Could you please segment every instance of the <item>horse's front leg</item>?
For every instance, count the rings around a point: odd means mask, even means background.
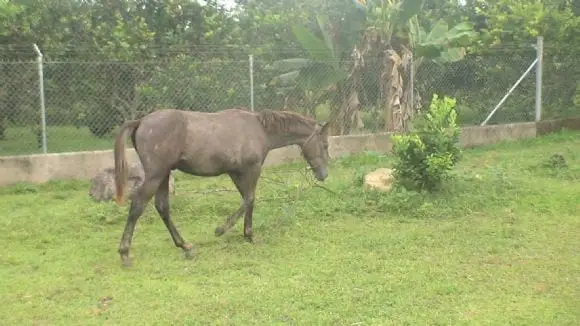
[[[236,215],[234,222],[243,213],[245,213],[244,220],[244,237],[251,242],[252,240],[252,220],[256,185],[261,172],[261,164],[256,164],[241,172],[231,173],[230,176],[235,185],[242,197],[242,205],[234,215]],[[216,228],[216,235],[218,230]],[[227,221],[225,225],[228,225]]]
[[[254,203],[255,196],[253,190],[250,195],[246,196],[248,197],[244,199],[245,208],[244,225],[244,237],[250,242],[252,242],[253,231],[252,230],[252,223]]]
[[[216,227],[215,232],[215,236],[220,236],[233,227],[236,223],[238,219],[244,212],[245,206],[243,200],[242,203],[236,212],[229,216],[226,220],[226,221],[223,225]]]

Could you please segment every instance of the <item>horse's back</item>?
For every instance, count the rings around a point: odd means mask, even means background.
[[[139,126],[134,134],[135,148],[144,166],[152,165],[157,166],[170,165],[172,161],[177,160],[185,144],[184,140],[187,133],[186,126],[181,112],[177,110],[167,109],[153,112],[146,116],[141,118]]]
[[[246,165],[261,164],[266,154],[266,136],[259,121],[254,113],[238,109],[230,109],[212,113],[189,111],[183,113],[185,125],[187,132],[179,166],[188,172],[201,175],[215,175],[220,173],[244,169]]]
[[[202,137],[206,135],[210,136],[215,133],[224,130],[260,131],[254,113],[240,109],[228,109],[216,112],[209,112],[189,111],[174,109],[163,109],[150,113],[141,119],[141,126],[145,128],[153,128],[158,131],[163,132],[167,132],[167,128],[174,130],[181,128],[185,128],[190,132]]]

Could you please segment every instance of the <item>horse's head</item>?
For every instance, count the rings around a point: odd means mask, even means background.
[[[325,123],[324,125],[316,124],[314,131],[301,146],[302,155],[308,163],[312,169],[316,178],[320,181],[324,181],[328,175],[328,161],[329,157],[328,148],[328,134],[329,124]]]

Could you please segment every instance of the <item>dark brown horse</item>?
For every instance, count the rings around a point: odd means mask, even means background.
[[[176,246],[182,248],[187,258],[193,256],[193,245],[183,239],[171,220],[169,212],[168,187],[170,171],[176,169],[192,175],[208,177],[228,174],[242,197],[242,203],[235,213],[228,217],[223,225],[217,227],[215,231],[216,236],[220,236],[235,225],[238,218],[244,213],[244,237],[252,242],[252,218],[256,186],[265,158],[270,150],[294,144],[300,146],[303,156],[312,169],[316,178],[322,182],[327,178],[328,152],[328,124],[321,125],[309,118],[292,112],[267,110],[256,113],[238,109],[230,109],[215,113],[207,113],[167,109],[154,112],[138,120],[126,121],[121,127],[115,141],[114,153],[115,167],[116,201],[120,206],[124,202],[127,165],[125,154],[125,134],[130,133],[133,145],[143,165],[145,176],[144,182],[132,197],[130,209],[118,251],[124,265],[130,265],[129,251],[136,223],[150,199],[155,195],[155,207],[168,230]]]

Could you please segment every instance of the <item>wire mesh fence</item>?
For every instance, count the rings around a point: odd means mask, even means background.
[[[165,108],[177,108],[196,111],[213,112],[240,105],[248,106],[250,91],[248,81],[248,62],[227,60],[201,61],[178,56],[172,60],[137,62],[108,62],[50,61],[44,62],[44,90],[48,152],[95,150],[112,148],[112,136],[115,130],[124,120],[138,118],[150,112]],[[3,91],[1,114],[4,140],[0,143],[0,155],[39,153],[41,149],[40,116],[38,70],[36,62],[1,63]]]
[[[114,130],[126,119],[135,119],[155,110],[167,108],[212,112],[234,107],[250,107],[253,96],[253,109],[287,109],[310,115],[318,120],[339,119],[346,126],[340,134],[388,132],[388,116],[385,109],[385,93],[386,66],[378,64],[382,58],[367,58],[361,69],[353,69],[357,61],[311,63],[286,60],[287,67],[280,67],[280,62],[257,56],[251,60],[206,59],[202,61],[189,55],[174,55],[169,59],[128,62],[108,61],[66,61],[44,60],[43,68],[46,132],[48,152],[57,152],[111,149]],[[463,125],[479,125],[536,58],[536,50],[531,46],[517,48],[501,48],[476,56],[470,55],[459,61],[447,63],[414,60],[413,102],[417,108],[427,106],[434,95],[456,97],[459,122]],[[0,156],[40,153],[42,142],[39,67],[36,61],[27,60],[20,62],[0,62]],[[576,94],[576,83],[566,79],[578,69],[573,56],[560,53],[552,54],[548,49],[544,61],[544,115],[546,119],[576,115],[580,99]],[[488,123],[497,124],[534,120],[536,78],[535,69],[531,70]],[[401,89],[409,88],[409,81],[401,78]],[[343,83],[356,74],[357,83]],[[346,112],[341,116],[332,114],[342,110]],[[291,57],[280,54],[278,58]]]
[[[543,90],[542,95],[543,108],[542,119],[554,119],[580,116],[580,78],[580,66],[577,61],[578,53],[572,48],[565,49],[549,46],[544,47],[542,86]]]
[[[128,63],[124,62],[53,62],[45,64],[49,81],[46,87],[47,125],[61,127],[74,126],[80,134],[90,132],[91,136],[105,138],[126,119],[135,119],[155,110],[166,108],[177,108],[196,111],[213,112],[247,102],[249,91],[247,83],[239,81],[246,79],[248,74],[247,61],[209,61],[201,62],[183,57],[168,61]]]
[[[536,57],[535,53],[527,53],[505,57],[505,53],[498,52],[485,56],[469,57],[460,61],[441,65],[429,63],[419,67],[415,83],[422,101],[430,102],[433,93],[454,97],[457,101],[458,122],[462,125],[480,125],[488,116],[492,110],[500,101],[514,84],[531,65]],[[507,98],[500,108],[486,124],[502,124],[516,122],[534,121],[535,113],[535,69],[532,69],[528,75],[523,78],[521,82]]]
[[[37,142],[41,140],[38,126],[39,127],[41,116],[39,101],[39,89],[38,66],[34,61],[25,61],[23,62],[0,62],[0,155],[7,155],[13,153],[28,153],[37,152],[36,146]]]

